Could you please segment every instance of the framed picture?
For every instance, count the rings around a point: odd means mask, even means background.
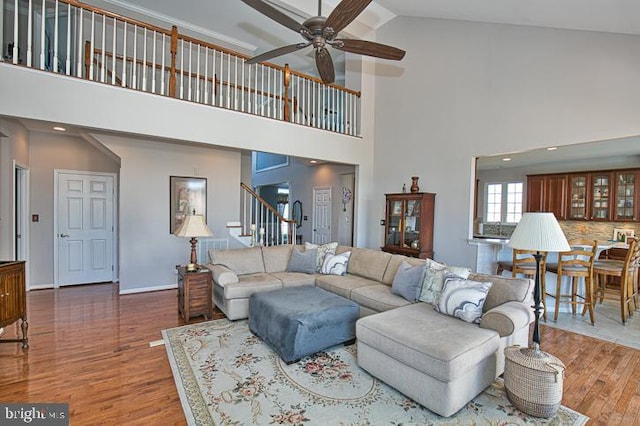
[[[626,243],[628,237],[634,237],[635,235],[635,230],[631,229],[614,229],[613,235],[613,239],[614,241]]]
[[[173,234],[183,222],[186,215],[193,214],[203,215],[206,223],[207,211],[206,213],[207,182],[206,178],[174,176],[170,176],[170,233]]]

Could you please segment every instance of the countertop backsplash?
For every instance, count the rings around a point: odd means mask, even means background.
[[[612,240],[614,229],[634,230],[636,237],[640,236],[640,224],[633,222],[601,222],[591,221],[587,222],[583,221],[559,221],[560,225],[568,239],[579,238],[591,238],[603,241]]]

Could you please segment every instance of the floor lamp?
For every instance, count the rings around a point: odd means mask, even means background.
[[[202,215],[187,215],[184,221],[175,232],[174,235],[181,237],[190,238],[191,249],[190,258],[190,262],[187,266],[187,271],[194,271],[198,269],[196,248],[197,240],[196,238],[209,237],[213,235],[207,226]]]
[[[541,252],[559,252],[571,250],[568,242],[553,213],[524,213],[510,238],[508,246],[515,249],[535,251],[536,271],[534,287],[534,328],[531,348],[510,347],[505,349],[505,363],[504,380],[508,398],[518,409],[528,414],[539,417],[551,417],[557,412],[562,399],[564,364],[554,356],[540,350],[539,319],[541,310],[540,263],[543,256]]]

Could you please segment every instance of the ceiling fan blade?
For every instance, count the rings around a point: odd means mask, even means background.
[[[318,71],[323,82],[327,84],[333,83],[335,79],[335,74],[333,62],[329,51],[323,47],[316,50],[315,56],[316,64]]]
[[[268,51],[257,56],[251,58],[245,61],[246,64],[251,64],[260,63],[272,58],[290,53],[310,45],[310,43],[299,43],[297,44],[289,45]]]
[[[260,0],[241,0],[246,4],[264,15],[296,32],[300,32],[300,30],[304,28],[301,24],[297,22],[292,18]]]
[[[392,60],[401,60],[405,55],[405,51],[394,47],[375,42],[351,39],[336,39],[331,44],[334,48],[348,52]]]
[[[327,18],[325,26],[333,28],[335,34],[338,34],[342,30],[350,23],[370,4],[372,0],[342,0],[335,8]]]

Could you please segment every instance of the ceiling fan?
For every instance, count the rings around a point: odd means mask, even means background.
[[[261,0],[241,0],[246,4],[275,21],[300,34],[307,41],[282,47],[263,53],[248,60],[247,64],[259,63],[272,58],[283,55],[311,46],[315,49],[315,60],[318,71],[323,82],[328,84],[334,82],[335,74],[333,62],[326,45],[347,52],[393,60],[400,60],[405,56],[405,51],[391,46],[369,41],[351,39],[337,38],[338,34],[360,14],[373,0],[342,0],[335,8],[327,18],[321,16],[321,0],[318,1],[318,16],[312,17],[300,23]]]

